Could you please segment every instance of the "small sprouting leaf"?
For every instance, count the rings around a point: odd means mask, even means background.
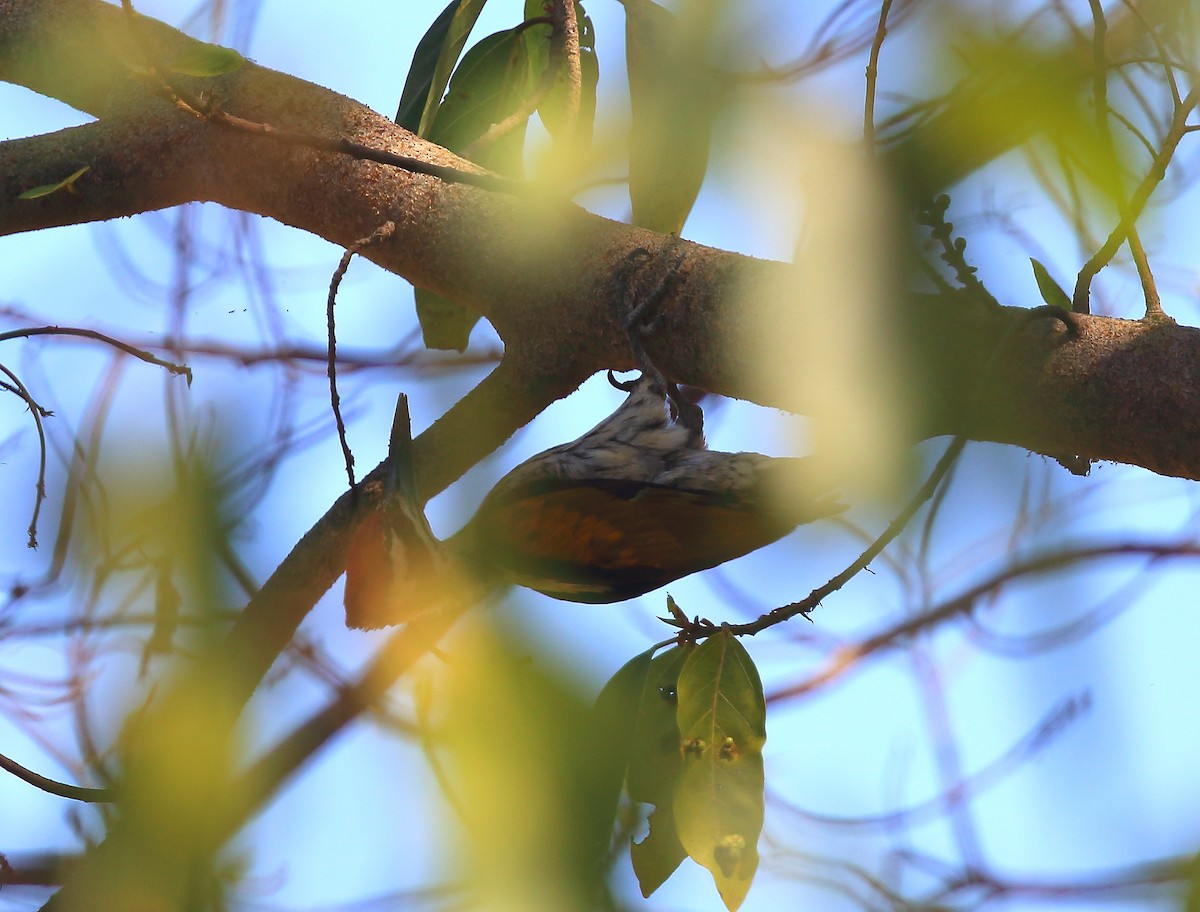
[[[680,840],[690,857],[709,870],[726,907],[732,912],[742,904],[758,865],[757,845],[763,824],[765,783],[761,750],[766,740],[765,705],[761,681],[750,656],[733,635],[724,629],[694,648],[680,673],[678,685],[678,720],[682,750],[682,767],[674,793],[674,817]]]
[[[631,860],[643,896],[648,897],[671,875],[688,854],[677,836],[673,805],[676,780],[681,767],[680,734],[676,719],[677,705],[677,684],[680,670],[695,646],[674,646],[653,659],[649,667],[638,710],[629,758],[627,789],[631,800],[655,806],[649,818],[649,834],[644,840],[631,846]]]
[[[451,0],[420,41],[414,54],[396,118],[399,125],[424,137],[428,136],[453,71],[471,30],[479,16],[486,0]]]
[[[1046,267],[1034,257],[1030,259],[1036,281],[1043,300],[1046,304],[1069,311],[1072,310],[1072,303],[1070,298],[1051,276]]]
[[[90,166],[84,166],[57,183],[42,185],[27,190],[18,195],[18,199],[30,200],[44,197],[65,188],[68,192],[75,194],[79,192],[74,185],[79,178],[90,169]]]
[[[235,50],[217,45],[200,42],[195,42],[182,54],[169,62],[168,68],[171,72],[191,77],[213,77],[234,71],[245,63],[245,58]]]
[[[425,346],[433,350],[464,351],[468,344],[471,331],[480,318],[478,313],[428,290],[414,287],[416,310]]]

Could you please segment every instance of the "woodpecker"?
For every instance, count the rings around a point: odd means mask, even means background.
[[[490,567],[511,582],[562,600],[587,603],[609,603],[639,596],[680,578],[743,555],[778,540],[799,525],[840,512],[845,507],[824,496],[799,505],[782,496],[776,479],[787,472],[803,471],[804,459],[770,457],[752,452],[728,453],[707,450],[700,407],[687,401],[656,372],[645,372],[635,381],[614,384],[628,393],[624,403],[610,416],[575,441],[546,450],[512,469],[486,496],[476,514],[451,543],[473,563]]]

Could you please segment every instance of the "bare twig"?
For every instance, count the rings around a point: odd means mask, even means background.
[[[731,631],[736,635],[753,634],[798,615],[806,616],[817,607],[824,598],[843,587],[846,583],[869,565],[906,527],[916,513],[934,494],[960,455],[967,441],[964,436],[957,436],[949,445],[926,480],[901,513],[896,516],[875,541],[841,572],[813,591],[803,600],[774,609],[753,622],[741,625],[731,625]]]
[[[1171,126],[1145,177],[1131,195],[1121,214],[1117,225],[1097,252],[1085,263],[1078,276],[1072,299],[1072,310],[1077,313],[1088,313],[1090,309],[1090,288],[1093,278],[1112,260],[1120,246],[1128,240],[1151,195],[1165,176],[1167,167],[1173,158],[1177,146],[1188,131],[1187,118],[1200,101],[1200,87],[1194,87],[1180,104],[1176,106]],[[1151,312],[1148,300],[1147,315]]]
[[[347,440],[346,431],[340,407],[340,397],[337,390],[336,369],[336,338],[334,313],[337,292],[353,256],[367,248],[390,238],[397,228],[393,222],[387,221],[368,236],[355,241],[343,254],[333,274],[327,299],[327,371],[332,409],[344,458],[345,467],[351,489],[355,488],[354,459]]]
[[[50,417],[51,413],[38,404],[18,377],[4,365],[0,364],[0,372],[9,377],[12,385],[4,384],[5,388],[12,392],[25,402],[34,420],[39,439],[39,467],[35,490],[35,501],[28,530],[27,546],[32,550],[38,547],[37,528],[41,508],[46,496],[46,484],[47,446],[43,418]]]
[[[1093,23],[1093,99],[1098,134],[1103,142],[1106,154],[1110,162],[1116,163],[1117,155],[1108,119],[1110,112],[1107,89],[1108,68],[1105,50],[1107,31],[1107,20],[1100,0],[1089,0]],[[1145,318],[1149,320],[1161,320],[1167,317],[1161,308],[1161,301],[1146,254],[1136,227],[1136,218],[1128,222],[1128,245],[1142,285],[1145,304]]]
[[[580,111],[582,84],[582,75],[580,55],[580,36],[574,0],[553,0],[551,15],[554,26],[554,37],[552,43],[552,55],[562,60],[565,67],[567,100],[564,129],[568,136],[573,136]]]
[[[805,695],[831,682],[848,671],[864,658],[883,650],[894,648],[915,634],[932,628],[959,614],[972,610],[978,600],[1011,580],[1049,572],[1083,562],[1119,556],[1147,556],[1157,558],[1186,557],[1200,557],[1200,545],[1187,541],[1176,543],[1124,543],[1065,549],[1040,555],[999,570],[960,594],[924,612],[899,622],[856,644],[839,649],[824,668],[798,684],[772,694],[776,700]]]
[[[875,146],[875,110],[879,55],[887,33],[887,20],[892,4],[892,0],[882,0],[878,23],[871,45],[866,70],[866,83],[863,126],[864,143],[869,150]]]
[[[0,754],[0,768],[33,786],[53,795],[87,803],[106,803],[115,800],[115,794],[112,789],[80,787],[60,782],[41,775],[17,763],[5,755]]]
[[[147,363],[164,368],[173,374],[185,377],[186,382],[190,386],[193,378],[192,371],[189,366],[162,359],[147,351],[134,346],[121,340],[97,331],[83,328],[52,326],[40,326],[14,330],[0,333],[0,342],[21,338],[43,335],[53,335],[72,336],[97,340],[114,347]]]

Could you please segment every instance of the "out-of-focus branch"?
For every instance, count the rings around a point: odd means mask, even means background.
[[[34,787],[53,795],[87,803],[100,802],[109,802],[115,800],[115,795],[111,789],[75,786],[45,777],[17,763],[7,756],[0,754],[0,768]]]

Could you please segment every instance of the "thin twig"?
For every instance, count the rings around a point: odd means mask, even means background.
[[[1021,577],[1050,572],[1077,563],[1117,556],[1147,556],[1158,558],[1200,556],[1200,545],[1190,542],[1168,544],[1130,543],[1066,549],[1037,556],[1026,561],[1003,568],[958,595],[923,613],[903,620],[856,644],[839,649],[824,668],[798,684],[773,694],[775,700],[805,695],[841,676],[865,657],[891,647],[919,632],[929,629],[957,615],[971,610],[980,598],[1008,582]]]
[[[582,78],[579,24],[576,15],[575,0],[553,0],[551,15],[554,25],[554,35],[552,41],[552,55],[557,57],[565,63],[567,102],[564,123],[564,131],[567,136],[574,136],[581,106]]]
[[[284,144],[343,154],[412,172],[432,176],[449,183],[465,184],[491,191],[518,195],[528,192],[529,188],[525,182],[483,171],[473,172],[447,166],[430,163],[413,157],[400,155],[341,138],[332,139],[316,135],[283,129],[269,124],[250,121],[205,105],[198,108],[186,103],[185,109],[205,120],[245,132],[263,136]]]
[[[111,789],[75,786],[45,777],[21,765],[0,753],[0,768],[8,772],[29,784],[50,794],[69,799],[89,803],[107,803],[115,800],[115,792]]]
[[[147,363],[164,368],[172,374],[183,376],[190,388],[193,378],[190,366],[162,359],[147,351],[100,332],[84,328],[53,326],[41,326],[14,330],[0,333],[0,343],[11,339],[45,335],[61,335],[93,339],[114,347]]]
[[[27,546],[31,549],[38,548],[37,527],[42,505],[46,497],[46,487],[47,445],[43,417],[50,417],[53,413],[43,408],[38,404],[18,377],[4,365],[0,363],[0,371],[10,378],[12,386],[4,386],[25,402],[34,420],[39,439],[39,467],[35,490],[35,501],[29,526]]]
[[[864,142],[868,149],[873,149],[875,145],[875,110],[879,55],[887,33],[887,19],[893,0],[882,0],[878,23],[870,49],[866,71],[866,83],[863,126]]]
[[[332,410],[334,415],[350,488],[355,489],[354,458],[347,440],[345,426],[340,407],[340,398],[337,388],[336,361],[335,305],[337,292],[353,256],[367,248],[388,239],[395,233],[395,222],[387,221],[368,236],[357,240],[345,250],[333,274],[327,299],[327,366]]]
[[[1118,159],[1108,119],[1110,112],[1107,89],[1107,75],[1108,67],[1105,50],[1107,23],[1101,0],[1089,0],[1093,23],[1093,97],[1097,130],[1109,162],[1115,164]],[[1161,320],[1167,318],[1161,307],[1161,301],[1147,256],[1137,231],[1135,220],[1131,220],[1128,227],[1128,244],[1143,290],[1145,305],[1145,318],[1149,320]]]
[[[1078,276],[1072,299],[1072,308],[1075,313],[1090,313],[1090,288],[1092,280],[1112,259],[1121,246],[1128,239],[1136,221],[1143,211],[1151,195],[1165,176],[1167,167],[1172,159],[1179,143],[1189,130],[1186,119],[1200,100],[1200,87],[1194,87],[1176,108],[1171,126],[1145,177],[1132,194],[1119,219],[1118,223],[1099,250],[1084,264]]]
[[[736,635],[753,634],[798,615],[808,616],[825,598],[842,587],[872,562],[906,527],[916,513],[935,493],[965,447],[968,438],[960,435],[953,439],[924,483],[903,510],[873,542],[870,546],[842,571],[814,590],[804,600],[776,608],[751,623],[731,626],[731,631]]]

